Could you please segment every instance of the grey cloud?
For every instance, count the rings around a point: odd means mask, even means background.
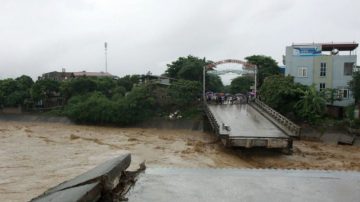
[[[285,46],[293,42],[334,41],[360,41],[360,21],[356,13],[360,3],[356,0],[333,1],[317,0],[290,1],[286,0],[256,0],[252,1],[244,0],[227,0],[223,1],[211,0],[132,0],[124,1],[110,0],[106,1],[96,0],[2,0],[0,10],[0,37],[2,44],[0,48],[0,78],[20,76],[22,74],[28,74],[35,78],[45,72],[64,69],[71,71],[78,71],[82,70],[95,71],[104,70],[104,49],[103,44],[106,40],[109,44],[109,72],[121,76],[126,74],[145,73],[149,70],[157,74],[164,72],[166,64],[180,57],[191,54],[213,60],[228,58],[236,58],[241,59],[252,54],[264,54],[272,56],[280,63]]]

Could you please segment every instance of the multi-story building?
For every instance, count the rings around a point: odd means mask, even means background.
[[[172,79],[168,77],[164,76],[160,76],[148,74],[144,75],[140,75],[140,80],[139,78],[140,83],[155,83],[157,84],[169,86],[174,79]]]
[[[74,78],[74,76],[72,72],[66,72],[64,68],[63,68],[61,72],[59,72],[55,71],[42,74],[42,76],[38,78],[39,80],[44,79],[48,79],[60,81],[66,80],[72,78]]]
[[[286,54],[283,61],[286,66],[285,75],[290,75],[294,77],[294,81],[306,85],[310,85],[314,84],[319,91],[326,88],[337,89],[337,96],[342,100],[336,101],[332,105],[342,107],[355,103],[348,85],[349,81],[352,79],[352,75],[356,68],[357,59],[356,50],[359,44],[355,43],[322,43],[300,44],[295,44],[286,47]]]
[[[72,72],[75,78],[84,77],[94,77],[98,78],[103,77],[109,77],[114,78],[116,77],[111,74],[107,72],[90,72],[82,71],[80,72]]]

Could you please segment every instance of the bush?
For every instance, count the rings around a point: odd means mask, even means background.
[[[110,99],[100,92],[94,92],[82,95],[73,96],[68,102],[68,104],[65,108],[65,114],[72,120],[79,123],[85,123],[102,124],[106,123],[122,125],[128,125],[143,121],[154,115],[156,108],[154,105],[155,99],[152,95],[150,86],[141,86],[136,88],[135,88],[125,97],[120,96],[115,99]]]
[[[70,99],[68,104],[65,109],[65,113],[68,117],[74,121],[81,123],[101,123],[99,124],[108,123],[114,123],[115,121],[113,118],[114,113],[116,108],[112,102],[102,94],[98,92],[94,92],[89,94],[81,96],[75,96]]]
[[[237,93],[241,93],[245,94],[250,91],[250,87],[254,84],[254,79],[250,77],[244,76],[239,76],[231,81],[231,83],[230,87],[231,93],[235,94]]]
[[[346,117],[347,118],[351,120],[353,120],[355,118],[354,115],[355,109],[355,105],[349,105],[351,106],[347,106],[345,109],[345,113]]]
[[[171,103],[173,103],[175,107],[182,109],[186,107],[190,107],[193,106],[201,94],[201,83],[197,81],[182,80],[178,80],[178,81],[172,83],[172,84],[169,88],[169,96],[171,100]]]
[[[293,77],[287,76],[286,77],[279,75],[269,76],[269,77],[265,78],[264,82],[260,89],[260,94],[261,100],[265,102],[268,105],[281,113],[286,114],[286,113],[294,111],[294,106],[301,98],[304,94],[304,90],[308,88],[299,84],[295,83]]]

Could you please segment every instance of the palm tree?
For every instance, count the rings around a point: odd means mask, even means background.
[[[299,115],[311,122],[313,122],[324,114],[326,105],[326,100],[323,95],[323,94],[317,91],[314,84],[313,84],[303,92],[303,96],[301,96],[301,99],[295,104],[295,108],[296,108]]]
[[[359,114],[360,117],[360,71],[356,71],[358,72],[354,72],[352,76],[353,77],[351,81],[349,83],[350,88],[353,94],[353,96],[355,99],[355,104],[356,102],[358,104]]]

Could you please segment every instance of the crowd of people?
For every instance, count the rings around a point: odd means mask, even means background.
[[[241,94],[239,93],[237,94],[221,93],[207,92],[206,95],[206,99],[208,103],[217,104],[242,104],[247,103],[248,100],[250,96],[250,94],[248,95]]]

